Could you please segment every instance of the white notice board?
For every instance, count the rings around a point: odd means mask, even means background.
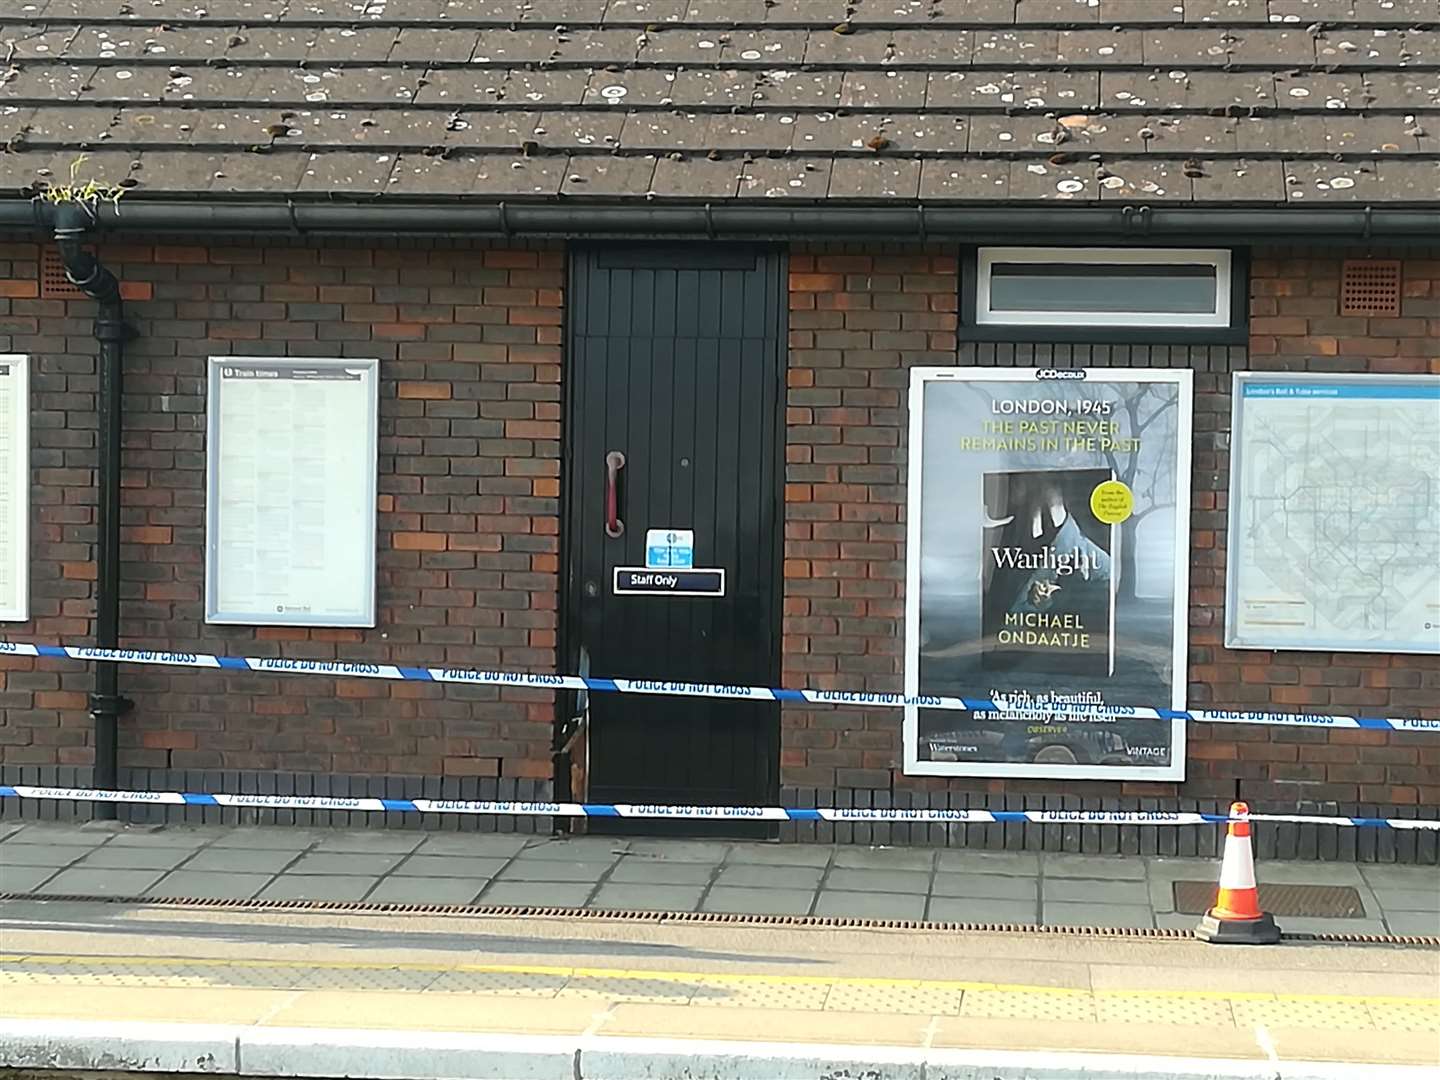
[[[28,533],[29,509],[28,356],[0,354],[0,621],[26,621],[28,617]]]
[[[212,357],[209,362],[207,428],[206,622],[233,624],[366,627],[375,626],[375,594],[378,360]]]
[[[1225,642],[1231,648],[1440,654],[1440,377],[1421,374],[1322,375],[1246,371],[1234,377]]]

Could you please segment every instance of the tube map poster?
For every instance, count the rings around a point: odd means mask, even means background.
[[[1314,375],[1245,372],[1234,379],[1226,621],[1226,647],[1440,654],[1440,379],[1432,375]]]
[[[1189,370],[928,368],[912,371],[905,674],[907,696],[947,695],[993,700],[1005,711],[975,712],[907,707],[905,725],[905,772],[926,775],[1180,779],[1184,769],[1183,722],[1106,718],[1104,709],[1117,706],[1185,707],[1191,438],[1193,375]]]

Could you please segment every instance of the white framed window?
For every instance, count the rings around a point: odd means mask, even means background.
[[[1230,327],[1231,323],[1231,252],[1217,249],[982,247],[977,250],[975,322],[980,325],[1161,327],[1180,328]]]

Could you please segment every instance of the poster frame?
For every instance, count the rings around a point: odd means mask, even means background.
[[[903,661],[905,695],[919,695],[919,639],[921,604],[920,586],[924,413],[925,387],[932,382],[955,381],[1030,383],[1073,378],[1050,368],[917,367],[911,370],[909,397],[905,615]],[[1193,445],[1194,371],[1187,368],[1080,368],[1087,383],[1169,383],[1179,389],[1176,470],[1175,572],[1172,655],[1173,672],[1170,708],[1184,710],[1188,693],[1191,493]],[[966,778],[1021,778],[1087,780],[1184,780],[1186,761],[1186,723],[1180,719],[1169,720],[1172,752],[1169,764],[1162,766],[1128,765],[1072,765],[1005,762],[938,762],[918,760],[918,706],[908,704],[903,711],[903,772],[908,775]],[[979,687],[963,696],[986,697],[989,692]],[[1163,702],[1138,702],[1144,706],[1163,707]]]
[[[324,358],[277,356],[209,356],[207,368],[206,459],[205,623],[213,625],[282,626],[326,628],[373,628],[376,624],[379,364],[378,358]],[[222,366],[244,363],[289,364],[299,367],[339,367],[364,370],[367,382],[366,409],[366,445],[363,464],[368,466],[363,521],[368,565],[361,581],[356,615],[320,617],[302,613],[222,611],[218,608],[219,578],[218,555],[219,475],[218,444]]]
[[[18,377],[12,420],[13,429],[16,433],[16,451],[9,465],[14,490],[19,494],[19,512],[15,517],[12,553],[12,570],[16,584],[14,603],[0,606],[0,622],[28,622],[30,617],[30,515],[32,510],[30,484],[30,396],[29,392],[30,358],[28,354],[0,354],[0,364],[12,365]]]
[[[1241,637],[1238,625],[1238,602],[1239,532],[1242,516],[1239,512],[1243,495],[1243,461],[1245,452],[1243,390],[1247,383],[1376,385],[1386,383],[1426,387],[1434,385],[1435,375],[1399,372],[1367,373],[1328,373],[1249,370],[1233,372],[1231,388],[1231,436],[1227,510],[1225,603],[1223,638],[1225,648],[1236,650],[1357,653],[1390,653],[1410,655],[1440,655],[1440,643],[1433,649],[1424,649],[1393,641],[1348,642],[1343,639],[1306,636],[1300,641],[1258,637],[1252,634]]]

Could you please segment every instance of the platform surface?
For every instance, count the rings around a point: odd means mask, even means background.
[[[1100,855],[585,837],[562,839],[518,835],[241,827],[229,828],[72,826],[0,822],[0,894],[352,902],[642,910],[1126,928],[1192,929],[1198,917],[1176,911],[1176,882],[1201,892],[1218,881],[1218,860]],[[1440,935],[1440,868],[1383,864],[1261,861],[1257,871],[1262,886],[1282,887],[1292,899],[1300,885],[1347,890],[1348,905],[1291,906],[1278,921],[1290,933]]]

